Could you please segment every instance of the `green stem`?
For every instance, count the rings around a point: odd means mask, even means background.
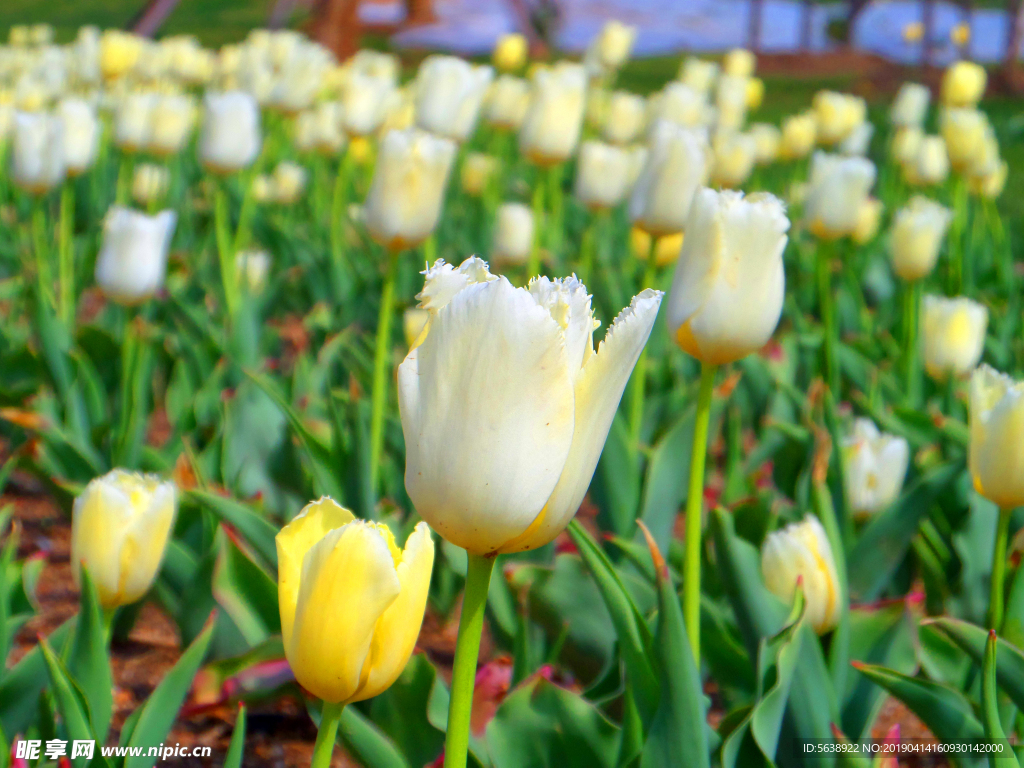
[[[915,280],[904,286],[904,317],[903,338],[906,384],[906,391],[909,402],[912,407],[916,407],[919,401],[920,385],[920,360],[918,336],[920,295],[921,291],[920,282]]]
[[[709,421],[717,366],[702,362],[701,374],[691,456],[685,527],[684,582],[684,617],[686,629],[692,648],[697,669],[700,669],[700,594],[701,560],[702,508]]]
[[[128,153],[124,153],[121,157],[116,183],[115,194],[115,203],[123,206],[129,203],[134,167],[134,161],[132,156]]]
[[[561,252],[563,236],[563,205],[562,182],[562,164],[556,164],[548,167],[548,193],[550,213],[548,224],[548,244],[553,260],[557,261]]]
[[[1013,509],[1000,509],[998,518],[992,564],[991,586],[988,625],[990,629],[1000,630],[1003,618],[1004,587],[1010,519]]]
[[[329,768],[336,740],[339,721],[345,704],[324,702],[322,709],[321,718],[313,753],[310,768]]]
[[[953,211],[954,213],[949,232],[950,256],[947,290],[948,296],[957,296],[964,293],[965,273],[964,242],[964,232],[966,223],[967,207],[967,195],[966,182],[960,174],[954,174],[952,182]]]
[[[222,284],[226,307],[229,318],[233,318],[237,312],[239,287],[235,259],[235,252],[230,234],[230,226],[227,194],[223,186],[218,186],[215,199],[214,217],[215,221],[215,230]]]
[[[532,203],[533,225],[533,241],[527,265],[526,282],[540,274],[540,255],[542,244],[542,239],[544,215],[544,184],[536,183],[533,188]]]
[[[60,317],[69,330],[73,327],[75,306],[74,279],[73,227],[74,205],[74,191],[71,183],[67,182],[62,187],[60,203],[59,246],[58,256],[59,262],[59,301]]]
[[[638,359],[632,374],[632,385],[630,393],[629,414],[629,422],[631,442],[634,451],[638,455],[640,451],[641,436],[645,396],[647,365],[647,349],[645,345]],[[650,241],[648,256],[645,269],[642,288],[652,288],[657,282],[657,268],[655,260],[658,238],[652,235]]]
[[[489,584],[495,558],[468,553],[468,567],[453,668],[445,747],[444,768],[466,768],[469,743],[471,712],[479,651]]]
[[[236,254],[247,246],[250,238],[249,223],[254,200],[253,191],[253,185],[254,169],[249,169],[240,175],[242,186],[242,200],[234,240],[234,250]]]
[[[344,234],[344,225],[348,198],[349,178],[351,173],[352,159],[351,153],[347,147],[341,159],[334,182],[331,201],[330,222],[331,257],[332,261],[332,280],[334,284],[335,298],[340,299],[343,295],[345,249]]]
[[[51,310],[56,307],[56,299],[53,293],[53,277],[48,244],[45,203],[41,197],[34,199],[32,215],[32,228],[33,248],[35,255],[38,287],[41,301]]]
[[[391,335],[392,308],[399,257],[399,253],[388,253],[388,267],[384,282],[378,318],[371,397],[370,470],[370,483],[372,491],[377,493],[380,461],[383,444],[383,434],[385,411],[387,400],[387,364],[391,349],[390,339]]]
[[[833,250],[831,241],[821,240],[818,245],[816,256],[816,265],[819,305],[823,329],[823,344],[824,380],[834,394],[838,397],[838,370],[836,364],[836,356],[837,332],[832,284],[832,254]]]

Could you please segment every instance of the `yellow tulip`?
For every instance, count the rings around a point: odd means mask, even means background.
[[[825,634],[837,625],[841,611],[842,593],[831,548],[821,523],[815,517],[809,516],[802,521],[769,534],[762,547],[762,571],[767,588],[784,601],[792,601],[799,579],[806,599],[806,618],[817,634]]]
[[[951,376],[962,376],[972,371],[977,365],[983,352],[989,312],[985,306],[965,297],[948,298],[926,294],[921,307],[921,344],[925,367],[931,378],[941,381]]]
[[[927,276],[934,267],[952,217],[952,212],[940,204],[922,196],[913,196],[905,207],[896,212],[892,226],[891,251],[893,271],[904,280],[913,281]]]
[[[403,670],[415,646],[424,614],[435,549],[427,524],[420,522],[407,541],[404,551],[399,549],[388,526],[355,519],[351,513],[327,497],[307,505],[277,536],[279,605],[285,654],[298,682],[309,692],[329,703],[347,703],[368,699],[386,690]]]
[[[973,62],[965,61],[958,61],[945,70],[941,86],[941,97],[944,104],[949,107],[973,107],[980,99],[984,93],[987,82],[987,74],[983,67]]]
[[[134,67],[142,53],[142,40],[135,35],[117,30],[110,29],[103,32],[100,41],[100,66],[103,76],[109,79],[114,79],[122,76]]]
[[[96,586],[101,604],[107,608],[114,608],[137,601],[148,591],[157,574],[174,520],[177,502],[175,485],[152,475],[144,475],[120,469],[116,469],[91,481],[74,503],[72,513],[71,562],[76,583],[80,581],[80,568],[84,565]]]
[[[761,105],[763,101],[765,92],[765,85],[762,79],[755,77],[750,77],[747,82],[747,88],[746,92],[747,102],[747,108],[751,111],[756,111]]]
[[[873,239],[878,232],[883,206],[882,202],[878,198],[868,197],[861,205],[855,226],[851,234],[852,240],[858,244],[865,244]]]
[[[756,56],[749,50],[739,48],[735,48],[727,52],[722,63],[722,70],[725,75],[747,78],[752,76],[756,67]]]
[[[817,121],[813,112],[807,112],[787,117],[782,124],[782,135],[780,149],[780,154],[783,159],[792,160],[806,157],[814,147],[817,139]]]
[[[528,54],[528,44],[526,39],[522,34],[514,33],[507,33],[498,38],[492,54],[492,60],[495,67],[502,72],[513,72],[521,70],[526,62]]]
[[[982,365],[974,371],[971,381],[970,400],[970,424],[969,467],[976,491],[1005,511],[1024,505],[1024,383],[1018,382],[986,365]]]

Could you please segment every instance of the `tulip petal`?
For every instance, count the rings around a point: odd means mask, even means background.
[[[121,602],[125,604],[134,602],[142,597],[150,587],[160,566],[173,523],[176,510],[176,489],[172,482],[156,484],[146,509],[137,509],[131,524],[127,529],[120,555],[121,580],[119,588]]]
[[[592,355],[576,380],[575,424],[576,428],[567,460],[558,483],[541,513],[524,532],[501,547],[502,552],[524,551],[541,546],[552,540],[569,522],[575,514],[587,491],[624,389],[655,322],[663,292],[647,289],[635,297],[630,306],[622,311],[610,327],[596,354]]]
[[[585,287],[573,274],[571,278],[550,280],[546,277],[535,278],[530,281],[528,289],[538,303],[548,309],[554,319],[562,328],[565,334],[566,347],[570,374],[574,381],[585,363],[593,353],[593,331],[597,324],[593,317],[590,298]]]
[[[311,548],[330,531],[341,527],[355,520],[354,515],[329,497],[323,497],[317,501],[310,503],[278,533],[275,539],[278,558],[278,585],[282,635],[285,639],[290,637],[299,593],[304,558]]]
[[[431,323],[430,332],[420,346],[410,352],[398,371],[399,402],[407,450],[405,486],[419,514],[447,540],[476,554],[489,554],[524,530],[543,507],[562,473],[573,435],[574,395],[562,329],[528,291],[515,288],[503,277],[497,281],[473,285],[458,293]]]
[[[399,595],[401,588],[390,549],[384,538],[372,525],[356,520],[328,533],[308,551],[303,561],[293,631],[285,637],[285,653],[299,683],[316,696],[333,703],[347,701],[360,688],[364,666],[373,638],[373,631],[380,617]]]
[[[470,257],[462,262],[457,268],[440,258],[423,272],[425,279],[423,290],[415,297],[419,300],[419,307],[435,313],[445,306],[461,291],[471,285],[498,280],[497,276],[489,272],[487,263],[477,257]]]
[[[377,695],[389,687],[404,669],[418,639],[427,600],[434,559],[434,546],[429,528],[425,522],[420,522],[407,540],[401,561],[396,568],[401,588],[400,594],[381,616],[374,631],[372,644],[363,669],[364,683],[349,701],[360,701]]]
[[[71,552],[71,562],[76,580],[80,565],[84,562],[97,589],[101,603],[105,606],[117,606],[120,581],[121,552],[132,517],[132,507],[127,493],[102,478],[98,478],[88,484],[86,490],[74,501]]]

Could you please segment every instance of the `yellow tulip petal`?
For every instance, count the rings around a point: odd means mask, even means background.
[[[77,581],[80,564],[84,564],[97,588],[100,601],[104,606],[111,607],[118,605],[117,601],[120,581],[121,551],[131,517],[131,505],[127,494],[99,478],[90,483],[74,503],[71,550],[71,560],[75,576]]]
[[[131,603],[141,598],[148,590],[158,572],[174,520],[176,508],[176,490],[172,483],[164,483],[157,486],[146,500],[144,509],[136,508],[136,513],[131,525],[126,532],[123,546],[120,554],[121,576],[119,587],[120,599],[123,604]]]

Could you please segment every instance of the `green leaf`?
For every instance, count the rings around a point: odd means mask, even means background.
[[[990,755],[991,768],[1020,768],[1019,764],[1010,751],[1008,742],[1000,720],[998,693],[996,682],[996,633],[994,629],[989,631],[985,648],[984,660],[982,668],[982,712],[986,738],[997,743],[1006,751]]]
[[[1002,638],[998,638],[995,651],[997,663],[995,668],[999,685],[1016,705],[1020,709],[1024,710],[1024,652]],[[940,631],[971,657],[978,666],[983,664],[989,634],[985,629],[958,619],[943,617],[924,621],[923,625],[936,628]]]
[[[396,746],[374,723],[352,706],[346,706],[342,713],[339,724],[339,733],[347,749],[357,757],[366,765],[375,768],[410,768],[410,765]]]
[[[278,531],[269,521],[247,506],[235,500],[206,491],[198,490],[190,490],[185,493],[186,499],[209,510],[222,521],[234,527],[266,562],[276,568],[277,558],[275,537]]]
[[[217,536],[218,554],[212,581],[212,593],[218,603],[232,619],[250,646],[256,646],[272,635],[280,632],[280,615],[277,596],[277,585],[274,579],[242,552],[222,527]]]
[[[413,656],[400,676],[388,690],[373,699],[370,710],[373,722],[397,745],[411,766],[423,766],[433,761],[443,749],[444,733],[433,726],[429,721],[427,715],[430,698],[437,680],[437,672],[425,655],[421,653]]]
[[[246,710],[245,705],[240,702],[231,740],[223,764],[223,768],[241,768],[244,755],[244,751],[246,728]]]
[[[922,720],[937,738],[946,743],[973,741],[979,741],[985,737],[983,727],[974,715],[971,705],[959,691],[924,679],[912,677],[875,665],[854,663],[854,668],[901,701]]]
[[[85,693],[91,719],[92,729],[100,743],[105,743],[110,723],[113,704],[113,679],[105,634],[103,615],[95,585],[84,565],[81,570],[81,587],[80,608],[66,663],[69,672]]]
[[[194,678],[202,662],[212,637],[214,622],[210,620],[207,627],[184,652],[174,666],[164,677],[143,705],[125,745],[129,747],[149,747],[164,742],[190,689]],[[128,757],[124,764],[125,768],[152,768],[158,756],[148,756],[144,748],[142,755]],[[123,734],[122,743],[126,742]]]
[[[87,702],[81,690],[72,679],[65,666],[55,654],[46,640],[41,639],[39,644],[50,680],[51,688],[69,740],[86,740],[95,738],[91,725]],[[75,766],[84,766],[89,762],[86,758],[80,757],[75,760]]]
[[[589,534],[575,520],[570,523],[568,530],[602,595],[618,637],[619,647],[642,719],[649,724],[657,708],[660,695],[659,684],[653,665],[652,639],[647,625],[608,558]]]
[[[620,536],[631,536],[635,517],[637,501],[640,494],[640,474],[633,450],[628,428],[623,417],[618,414],[614,418],[594,476],[591,490],[596,503],[600,506],[608,528]]]
[[[0,729],[7,734],[25,733],[32,723],[36,709],[36,703],[48,680],[46,663],[41,649],[38,644],[0,677]],[[65,622],[48,637],[48,642],[53,648],[62,649],[73,631],[76,621],[74,617]]]
[[[650,457],[644,487],[640,518],[646,524],[660,549],[666,550],[671,539],[674,524],[686,492],[689,472],[690,456],[692,449],[695,414],[695,405],[687,408],[683,414],[656,444]],[[632,532],[632,525],[623,532],[627,535]],[[716,434],[713,428],[709,433]]]

